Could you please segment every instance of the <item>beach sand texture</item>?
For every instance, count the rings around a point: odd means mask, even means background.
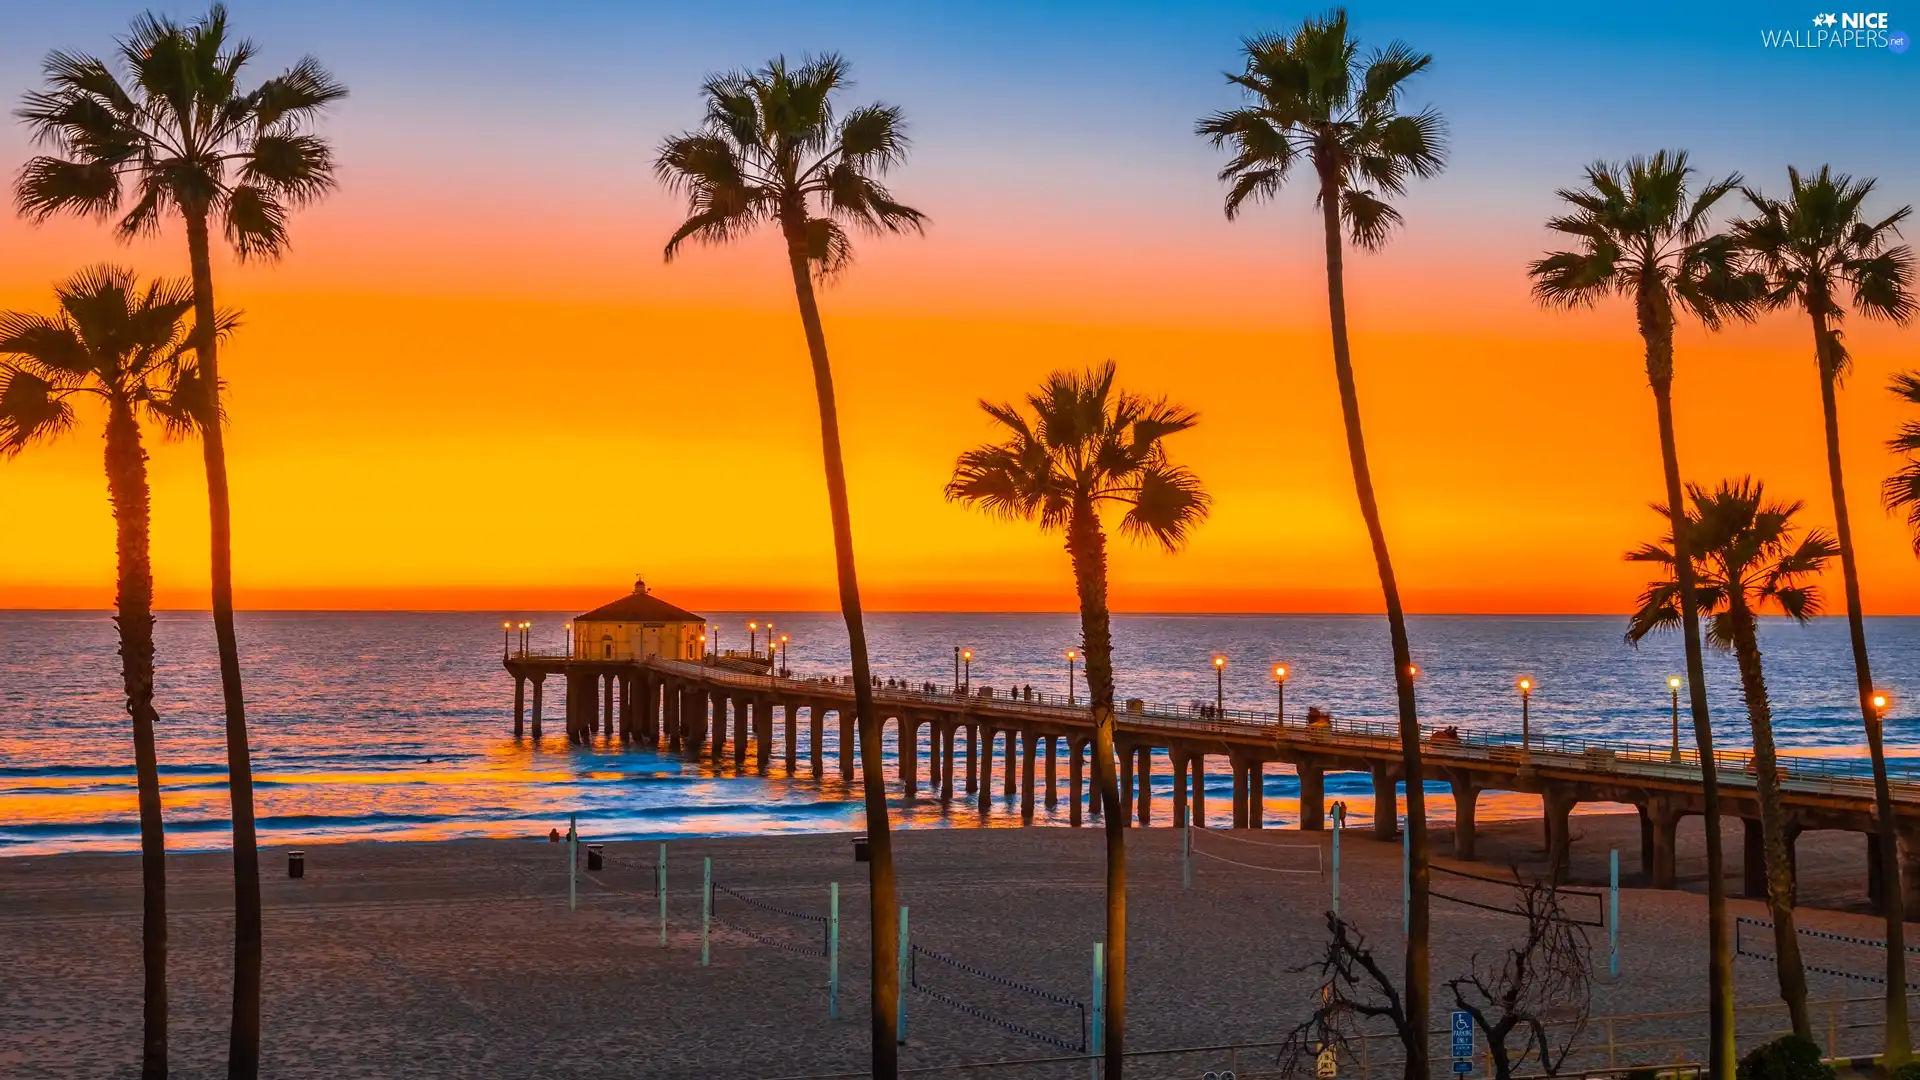
[[[542,841],[309,846],[305,879],[285,878],[285,848],[268,850],[264,1076],[291,1077],[780,1077],[861,1069],[867,1057],[867,884],[845,834],[677,841],[669,847],[669,943],[662,948],[649,871],[656,843],[608,843],[606,870],[580,876],[580,909],[568,913],[563,849]],[[1198,857],[1193,889],[1182,890],[1176,830],[1131,831],[1128,1048],[1146,1049],[1276,1040],[1305,1013],[1317,979],[1290,969],[1314,959],[1323,937],[1328,882],[1316,873],[1278,875]],[[136,1076],[140,1027],[138,862],[133,856],[55,856],[0,860],[0,1069],[7,1079]],[[1102,928],[1102,843],[1099,829],[931,829],[896,834],[901,894],[916,944],[1083,1001],[1089,996],[1091,954]],[[229,860],[212,852],[170,859],[173,1076],[224,1076],[231,945]],[[1698,821],[1682,831],[1682,892],[1622,890],[1622,980],[1595,988],[1594,1015],[1697,1008],[1705,1002],[1705,911]],[[1343,904],[1396,976],[1400,965],[1400,848],[1354,832],[1343,841]],[[916,994],[903,1068],[1058,1053]],[[819,925],[752,910],[722,894],[709,968],[699,967],[699,893],[702,858],[713,858],[715,881],[770,905],[825,915],[829,881],[841,883],[843,1019],[829,1023]],[[1519,919],[1435,901],[1433,971],[1438,982],[1515,938]],[[922,960],[927,985],[1068,1040],[1079,1038],[1080,1014]],[[1861,904],[1863,841],[1838,834],[1809,834],[1800,841],[1803,903]],[[1199,850],[1262,866],[1308,870],[1324,862],[1327,835],[1275,830],[1233,834],[1267,850],[1203,834]],[[1604,884],[1607,847],[1618,845],[1629,881],[1638,873],[1637,824],[1632,816],[1576,816],[1574,880]],[[1453,865],[1483,873],[1542,857],[1538,821],[1483,826],[1483,863]],[[1802,926],[1877,939],[1877,920],[1862,911],[1803,910]],[[1740,1001],[1773,1000],[1771,965],[1737,960]],[[1134,1076],[1197,1076],[1205,1064],[1193,1056],[1141,1060]],[[1874,985],[1813,975],[1814,998],[1873,997]],[[1838,945],[1814,960],[1872,973],[1871,951]],[[1086,1065],[1054,1067],[954,1075],[1084,1077]],[[1730,881],[1737,891],[1739,842],[1736,822],[1727,831]],[[1273,1064],[1265,1050],[1241,1061],[1242,1077]],[[1606,931],[1593,930],[1597,966],[1605,975]],[[1735,913],[1764,918],[1760,902],[1735,900]],[[1451,1005],[1442,986],[1436,994],[1436,1023]]]

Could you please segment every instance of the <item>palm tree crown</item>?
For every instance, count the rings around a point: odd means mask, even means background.
[[[1685,151],[1660,151],[1649,157],[1633,157],[1623,164],[1600,162],[1586,167],[1587,188],[1557,193],[1573,210],[1550,220],[1547,227],[1575,239],[1574,250],[1556,251],[1530,264],[1535,299],[1552,307],[1587,306],[1610,294],[1635,300],[1643,332],[1671,334],[1675,306],[1683,308],[1714,329],[1727,317],[1750,318],[1761,300],[1762,281],[1741,269],[1734,238],[1711,230],[1712,209],[1741,182],[1738,175],[1707,183],[1696,194],[1689,191],[1692,172]],[[1649,374],[1671,378],[1670,355],[1664,370]]]
[[[1876,186],[1872,179],[1857,180],[1823,166],[1809,179],[1789,166],[1790,193],[1778,201],[1752,189],[1743,189],[1755,216],[1732,223],[1732,234],[1767,279],[1767,306],[1799,305],[1821,321],[1822,374],[1837,378],[1844,375],[1851,361],[1836,327],[1845,314],[1842,292],[1850,293],[1853,308],[1866,316],[1905,324],[1915,315],[1916,301],[1912,292],[1913,258],[1910,248],[1898,243],[1899,224],[1911,215],[1912,206],[1903,206],[1877,221],[1864,220],[1861,208]]]
[[[182,319],[193,307],[191,288],[185,281],[157,280],[139,288],[131,270],[97,266],[81,272],[57,287],[58,311],[51,316],[17,311],[0,314],[0,366],[0,455],[15,456],[31,444],[56,438],[75,425],[74,397],[98,397],[117,407],[143,409],[169,432],[182,433],[193,423],[180,378],[192,369],[180,362],[186,342]]]
[[[1882,482],[1883,503],[1889,511],[1905,510],[1914,553],[1920,558],[1920,421],[1908,420],[1901,423],[1896,435],[1887,442],[1893,452],[1904,455],[1904,459],[1896,472]],[[1896,373],[1888,389],[1897,397],[1911,404],[1920,405],[1920,371]]]
[[[671,261],[685,240],[724,244],[767,222],[779,223],[789,244],[801,252],[817,277],[827,277],[849,264],[853,250],[845,225],[871,232],[920,232],[926,219],[920,211],[895,201],[879,178],[904,160],[910,145],[899,108],[875,103],[838,116],[831,101],[835,91],[851,85],[846,61],[831,53],[791,68],[779,57],[758,71],[729,73],[711,78],[702,86],[707,112],[701,127],[664,141],[655,163],[656,176],[671,190],[687,195],[690,215],[666,243],[664,254]]]
[[[1817,527],[1796,540],[1794,518],[1805,503],[1766,500],[1763,483],[1745,477],[1737,481],[1723,481],[1712,491],[1688,484],[1688,547],[1696,567],[1696,596],[1700,611],[1708,616],[1705,641],[1725,651],[1734,648],[1736,624],[1770,605],[1800,623],[1819,613],[1821,602],[1819,588],[1811,582],[1839,551],[1832,535]],[[1671,574],[1674,561],[1671,532],[1660,542],[1645,545],[1625,556],[1631,561],[1656,563],[1669,568],[1669,576],[1648,586],[1626,636],[1634,644],[1656,629],[1677,628],[1681,619],[1677,583]],[[1667,506],[1655,505],[1656,512],[1670,519]]]
[[[1164,438],[1195,426],[1198,414],[1163,401],[1114,390],[1116,367],[1111,361],[1083,372],[1055,372],[1028,398],[1032,419],[1013,405],[981,401],[981,408],[1009,433],[1007,440],[963,452],[945,495],[1009,518],[1038,521],[1045,529],[1066,529],[1075,512],[1111,503],[1125,506],[1120,531],[1177,551],[1207,515],[1210,499],[1193,472],[1168,460]]]
[[[1218,175],[1230,185],[1224,204],[1228,218],[1234,218],[1247,200],[1273,198],[1285,183],[1295,162],[1305,155],[1320,180],[1319,200],[1333,199],[1353,243],[1368,250],[1379,247],[1402,218],[1387,197],[1404,195],[1408,179],[1433,177],[1445,167],[1444,122],[1436,111],[1400,112],[1403,83],[1429,66],[1432,58],[1397,42],[1363,57],[1348,31],[1345,10],[1336,10],[1323,19],[1308,19],[1292,35],[1265,35],[1245,40],[1246,68],[1226,76],[1251,99],[1246,107],[1218,112],[1199,121],[1197,131],[1218,146],[1230,146],[1236,154]]]
[[[250,41],[227,42],[227,11],[216,3],[203,18],[187,26],[151,13],[140,16],[118,49],[124,80],[105,61],[82,54],[55,51],[44,64],[49,89],[28,93],[18,114],[54,153],[31,158],[19,175],[14,196],[20,213],[37,221],[63,211],[101,217],[121,212],[116,230],[127,238],[153,231],[166,211],[217,218],[240,257],[277,257],[287,246],[286,211],[325,194],[335,184],[329,144],[305,129],[321,110],[347,93],[311,56],[249,91],[240,89],[239,76],[257,50]],[[121,214],[129,182],[133,203]]]

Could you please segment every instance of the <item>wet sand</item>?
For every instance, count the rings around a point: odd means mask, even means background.
[[[288,880],[284,847],[265,851],[267,1077],[782,1077],[862,1069],[867,1056],[867,866],[854,863],[846,834],[673,842],[668,855],[668,946],[662,947],[649,870],[656,843],[608,843],[606,870],[580,874],[579,910],[567,911],[564,850],[540,840],[308,846],[306,878]],[[1325,932],[1327,835],[1276,830],[1199,835],[1193,889],[1181,889],[1178,832],[1162,828],[1129,833],[1129,1049],[1276,1040],[1306,1012],[1316,979],[1291,969],[1313,959]],[[139,868],[132,855],[0,858],[0,1075],[9,1079],[136,1076],[140,1030]],[[1082,1001],[1089,996],[1091,952],[1102,931],[1102,843],[1099,829],[929,829],[896,834],[900,890],[916,944]],[[213,852],[170,859],[172,1038],[175,1077],[224,1076],[231,947],[229,860]],[[1701,1007],[1705,997],[1705,914],[1699,825],[1681,831],[1682,891],[1622,890],[1622,979],[1595,988],[1594,1015]],[[1352,831],[1343,840],[1343,911],[1366,931],[1391,972],[1400,968],[1400,850]],[[1059,1052],[915,994],[903,1067],[1047,1055]],[[830,881],[841,885],[842,1020],[828,1021],[820,925],[759,911],[721,893],[709,967],[699,966],[699,886],[706,856],[718,883],[768,905],[824,916]],[[1437,983],[1515,938],[1516,918],[1435,900],[1432,970]],[[1067,1040],[1079,1038],[1080,1015],[922,959],[926,986]],[[1864,899],[1863,840],[1810,833],[1800,841],[1803,902],[1859,907]],[[1619,845],[1629,884],[1638,872],[1638,823],[1630,814],[1575,817],[1573,879],[1603,884],[1608,847]],[[1542,859],[1539,821],[1483,825],[1480,864],[1450,864],[1448,837],[1436,836],[1436,863],[1492,875]],[[1879,921],[1859,911],[1804,909],[1802,926],[1877,939]],[[1735,973],[1743,1003],[1773,999],[1771,966],[1739,959]],[[1814,998],[1871,997],[1877,987],[1813,975]],[[1144,1061],[1140,1076],[1199,1075],[1184,1058]],[[1846,970],[1875,970],[1863,950],[1838,950],[1826,962]],[[1738,891],[1739,831],[1727,828],[1729,883]],[[1467,882],[1462,895],[1499,902],[1503,887]],[[1765,917],[1758,901],[1735,900],[1736,914]],[[1607,934],[1591,931],[1603,976]],[[1085,1076],[1083,1064],[1029,1075]]]

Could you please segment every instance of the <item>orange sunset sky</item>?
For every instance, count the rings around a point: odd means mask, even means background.
[[[1171,444],[1216,496],[1215,514],[1180,556],[1117,547],[1113,606],[1132,611],[1376,611],[1380,601],[1348,473],[1331,368],[1316,216],[1303,189],[1228,224],[1213,175],[1223,157],[1190,134],[1195,117],[1237,101],[1221,81],[1239,36],[1307,15],[1241,5],[1029,11],[986,6],[873,21],[852,10],[807,23],[772,8],[752,28],[676,36],[685,13],[566,4],[387,16],[371,4],[306,15],[241,3],[234,20],[266,47],[255,80],[311,50],[354,91],[322,129],[338,146],[340,190],[293,219],[293,250],[277,265],[215,265],[223,303],[245,310],[245,325],[221,356],[229,383],[238,594],[246,607],[571,608],[624,590],[637,570],[674,601],[707,609],[830,607],[833,574],[811,383],[783,256],[771,234],[663,264],[659,249],[682,213],[647,171],[658,140],[693,123],[704,72],[827,47],[846,51],[860,80],[848,102],[882,98],[905,108],[917,146],[894,191],[933,218],[926,237],[862,241],[857,265],[822,295],[839,388],[863,589],[875,609],[1065,610],[1073,597],[1058,541],[942,501],[954,454],[990,434],[974,399],[1018,396],[1053,368],[1113,358],[1126,385],[1196,407],[1203,424]],[[1883,146],[1870,130],[1914,130],[1916,58],[1769,56],[1758,31],[1802,13],[1791,5],[1727,8],[1681,39],[1635,37],[1628,9],[1580,43],[1542,53],[1556,28],[1479,8],[1453,21],[1391,3],[1355,13],[1364,40],[1404,37],[1437,57],[1413,98],[1448,115],[1455,164],[1403,202],[1408,224],[1384,253],[1350,258],[1348,284],[1363,411],[1390,541],[1410,608],[1430,612],[1614,612],[1630,606],[1645,576],[1619,554],[1660,531],[1645,503],[1660,494],[1653,408],[1629,311],[1616,305],[1574,315],[1540,311],[1528,297],[1525,264],[1550,241],[1540,225],[1585,161],[1684,145],[1704,170],[1781,188],[1788,162],[1881,176],[1880,212],[1920,199],[1911,145]],[[1720,334],[1682,333],[1677,403],[1683,471],[1694,480],[1752,473],[1830,523],[1809,332],[1790,312]],[[114,560],[96,421],[0,466],[0,607],[104,607]],[[1848,474],[1869,611],[1920,612],[1920,573],[1902,523],[1878,508],[1885,440],[1905,415],[1883,389],[1890,371],[1920,366],[1920,331],[1853,322],[1848,335],[1858,365],[1842,396]],[[152,274],[185,272],[179,231],[123,246],[96,222],[27,223],[0,215],[0,308],[45,308],[52,283],[91,261],[120,260]],[[205,606],[205,500],[197,446],[154,447],[154,553],[162,605]],[[134,9],[90,2],[14,19],[0,41],[0,92],[16,103],[51,48],[106,50]],[[18,124],[0,129],[0,167],[10,178],[32,150]],[[1662,91],[1594,88],[1637,67],[1667,72]]]

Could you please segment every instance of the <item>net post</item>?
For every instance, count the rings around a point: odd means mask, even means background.
[[[713,894],[711,876],[711,856],[703,859],[702,917],[701,934],[701,967],[710,966],[710,926],[713,903]]]
[[[667,917],[667,843],[662,841],[659,846],[659,855],[656,869],[657,873],[656,887],[659,905],[660,943],[664,949],[668,944]]]
[[[839,896],[838,883],[833,881],[830,885],[830,907],[828,932],[829,986],[829,1020],[839,1020]]]
[[[1615,848],[1610,850],[1610,877],[1608,918],[1609,940],[1609,969],[1610,977],[1615,979],[1619,977],[1620,954],[1619,949],[1619,850]]]
[[[908,1022],[907,999],[907,983],[909,976],[909,958],[910,942],[907,905],[901,905],[899,913],[896,999],[897,1007],[897,1024],[896,1041],[899,1046],[907,1043]]]
[[[1183,825],[1181,840],[1182,872],[1182,889],[1190,889],[1192,881],[1191,864],[1191,820]]]
[[[1093,947],[1092,976],[1092,997],[1091,1028],[1089,1041],[1090,1075],[1093,1080],[1099,1080],[1099,1063],[1104,1050],[1104,1000],[1105,964],[1104,943],[1096,942]]]
[[[570,814],[570,820],[567,841],[569,911],[577,910],[577,814]]]
[[[1410,831],[1403,822],[1401,828],[1402,841],[1403,895],[1403,939],[1410,935],[1411,877],[1410,846]]]

